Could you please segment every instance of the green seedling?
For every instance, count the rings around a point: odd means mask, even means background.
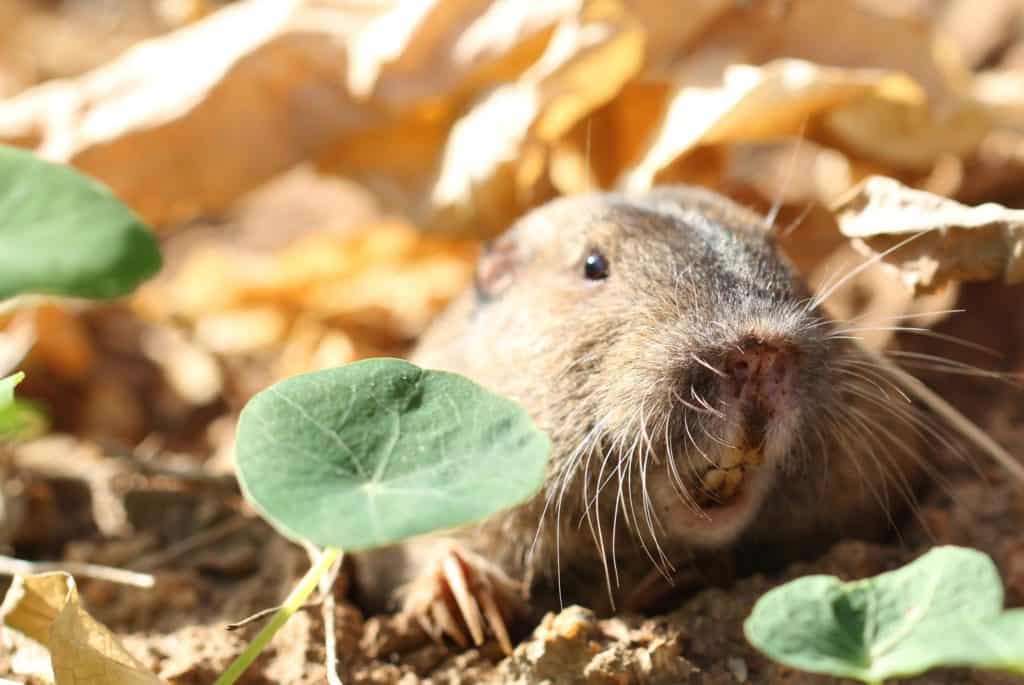
[[[245,496],[285,536],[327,547],[321,560],[301,582],[278,613],[216,684],[233,683],[297,606],[301,606],[340,551],[356,551],[393,543],[413,536],[470,523],[526,500],[542,486],[551,443],[518,404],[486,391],[468,379],[452,373],[425,370],[398,359],[372,359],[284,380],[256,395],[243,410],[238,427],[236,453],[238,478]]]
[[[5,411],[9,410],[14,403],[14,390],[19,383],[24,379],[24,373],[20,372],[0,379],[0,416]]]
[[[159,270],[162,260],[156,239],[148,228],[104,186],[66,166],[48,162],[27,151],[0,145],[0,301],[22,294],[43,294],[88,298],[116,297],[128,293]],[[23,373],[0,380],[0,438],[23,438],[44,432],[47,422],[44,411],[33,403],[13,398],[13,388],[23,377]]]
[[[852,678],[871,683],[915,675],[935,667],[962,666],[1002,670],[1024,674],[1024,610],[1003,611],[1003,589],[997,569],[989,557],[975,550],[948,546],[936,548],[902,568],[867,579],[845,583],[833,576],[816,575],[800,578],[766,593],[756,604],[743,629],[750,643],[774,660],[805,671]]]
[[[0,379],[0,437],[6,434],[17,425],[17,409],[14,394],[14,389],[24,378],[24,373],[20,372]]]
[[[20,439],[41,433],[47,424],[43,412],[33,404],[16,398],[14,394],[14,389],[24,378],[24,373],[20,372],[0,379],[0,440],[15,439]]]
[[[158,271],[161,265],[161,256],[155,237],[133,212],[123,204],[104,186],[63,165],[46,162],[29,152],[0,145],[0,300],[27,293],[59,295],[86,298],[109,298],[126,294]]]

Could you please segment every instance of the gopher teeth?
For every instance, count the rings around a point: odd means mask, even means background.
[[[743,479],[743,470],[738,468],[727,471],[725,475],[725,482],[723,492],[722,494],[727,498],[732,497],[739,487]]]
[[[713,493],[720,489],[722,485],[726,482],[727,472],[720,469],[712,469],[705,474],[703,478],[703,483],[704,489],[710,493]]]
[[[743,481],[745,468],[761,464],[763,456],[760,450],[755,448],[743,450],[736,448],[727,448],[723,453],[720,459],[718,468],[712,468],[703,475],[701,480],[704,494],[713,500],[719,502],[727,500],[736,494]]]
[[[746,453],[734,447],[729,447],[724,452],[719,463],[720,468],[728,470],[740,465],[745,459]]]

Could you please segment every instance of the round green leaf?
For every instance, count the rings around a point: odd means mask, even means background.
[[[285,535],[351,551],[392,543],[414,535],[465,524],[526,500],[541,487],[551,444],[518,404],[489,392],[458,374],[425,370],[398,359],[370,359],[334,369],[292,377],[261,392],[250,401],[240,416],[236,447],[238,478],[246,495]]]
[[[105,187],[68,167],[44,161],[29,152],[0,145],[0,299],[26,293],[49,294],[89,298],[107,298],[126,294],[160,269],[161,257],[155,238],[145,225]]]
[[[976,666],[1012,670],[1024,667],[1024,620],[1003,612],[1003,591],[998,572],[990,558],[976,550],[939,546],[903,568],[868,579],[847,583],[831,576],[810,576],[793,581],[764,594],[743,626],[749,642],[776,661],[807,671],[854,678],[871,683],[917,674],[937,666]],[[1019,639],[1015,657],[1008,645]]]

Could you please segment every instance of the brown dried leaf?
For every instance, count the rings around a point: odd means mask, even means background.
[[[30,356],[30,360],[42,364],[56,373],[60,378],[70,381],[80,381],[88,377],[95,367],[97,356],[91,336],[75,312],[65,305],[57,302],[46,302],[35,308],[34,314],[37,339]]]
[[[722,184],[729,188],[740,187],[754,189],[760,197],[775,202],[802,207],[810,203],[829,204],[852,185],[852,170],[848,159],[838,151],[801,139],[784,139],[765,143],[741,143],[730,146],[730,153],[721,174]]]
[[[343,362],[389,350],[393,355],[422,332],[439,310],[468,284],[476,251],[475,241],[454,242],[428,237],[404,221],[377,219],[340,236],[326,229],[306,234],[273,251],[257,254],[230,248],[197,250],[189,255],[178,269],[143,287],[133,298],[135,309],[144,317],[191,328],[193,341],[201,347],[228,358],[244,358],[256,354],[271,356],[266,366],[287,369],[291,375],[337,361]]]
[[[50,651],[56,685],[158,685],[162,682],[127,651],[107,628],[90,616],[80,604],[74,579],[67,573],[57,572],[27,576],[16,576],[0,610],[4,623],[47,647]]]
[[[198,345],[180,331],[171,327],[152,326],[146,329],[141,338],[142,351],[153,363],[160,367],[166,381],[179,397],[196,406],[201,406],[211,403],[221,395],[224,385],[223,372],[207,346]]]
[[[142,42],[116,60],[77,79],[48,82],[0,104],[0,140],[36,146],[49,158],[68,161],[109,184],[118,196],[156,225],[189,218],[202,211],[225,208],[243,191],[310,156],[353,114],[343,83],[345,52],[341,38],[354,30],[358,18],[299,0],[281,0],[274,2],[245,2],[225,9],[195,24],[163,37]]]
[[[441,169],[429,196],[432,224],[443,227],[462,222],[467,215],[481,214],[484,225],[499,226],[520,206],[537,197],[548,150],[588,113],[612,99],[641,67],[644,52],[644,36],[640,26],[618,2],[590,2],[584,8],[579,17],[568,18],[559,25],[542,57],[515,82],[495,89],[453,126],[442,156]]]
[[[626,187],[641,190],[663,180],[660,174],[679,158],[701,145],[726,142],[759,141],[798,135],[805,122],[816,113],[858,100],[874,97],[885,97],[885,91],[905,91],[914,87],[898,74],[869,69],[826,68],[804,61],[786,59],[761,67],[734,65],[725,68],[722,85],[714,87],[683,86],[672,95],[661,127],[643,158],[625,177]]]
[[[845,236],[854,239],[854,244],[868,252],[883,253],[916,234],[920,236],[884,257],[885,261],[897,267],[904,281],[917,292],[933,292],[951,280],[980,280],[1001,279],[1009,285],[1024,281],[1024,210],[1013,210],[994,203],[972,207],[929,193],[908,187],[892,179],[876,176],[864,180],[834,206],[840,229]]]
[[[848,322],[848,335],[855,335],[863,345],[870,349],[881,351],[897,333],[895,323],[908,316],[915,326],[930,327],[943,320],[947,312],[955,306],[959,290],[955,283],[932,294],[916,295],[900,281],[900,275],[883,264],[876,264],[859,271],[827,298],[822,306],[833,320]],[[821,292],[846,274],[851,274],[863,264],[864,256],[857,252],[849,243],[845,243],[816,268],[808,279],[813,291]]]
[[[1019,0],[987,0],[982,12],[974,0],[950,0],[942,10],[939,25],[944,35],[957,45],[966,63],[972,66],[979,66],[992,59],[994,55],[1011,42],[1019,31],[1024,17],[1024,4]]]
[[[415,3],[399,2],[371,22],[352,39],[347,78],[352,92],[359,100],[372,100],[392,110],[410,103],[437,99],[454,91],[478,89],[514,78],[541,54],[552,30],[559,21],[578,12],[583,4],[583,0],[549,0],[545,2],[494,2],[490,0],[429,0]]]
[[[899,15],[871,9],[864,0],[838,0],[827,2],[816,0],[765,0],[760,2],[730,3],[729,12],[723,16],[684,53],[674,62],[676,83],[711,86],[719,81],[724,68],[731,64],[763,65],[784,58],[803,60],[825,66],[843,68],[865,68],[904,73],[923,90],[927,98],[940,110],[959,103],[971,78],[956,51],[937,35],[933,27],[912,15]]]
[[[443,0],[375,4],[369,9],[337,0],[283,0],[277,3],[242,2],[162,39],[145,43],[111,65],[73,81],[49,84],[0,105],[0,139],[39,144],[48,155],[69,161],[104,180],[152,222],[160,224],[227,207],[239,194],[302,160],[360,179],[429,226],[482,234],[498,230],[529,206],[557,194],[620,183],[634,189],[669,180],[697,181],[721,187],[722,160],[731,146],[804,134],[838,152],[851,151],[863,160],[925,175],[939,159],[966,155],[991,128],[997,117],[989,103],[971,98],[971,76],[931,26],[911,16],[867,11],[859,0],[796,0],[738,3],[725,0],[690,0],[683,14],[651,0],[558,0],[543,3]]]
[[[973,83],[972,95],[979,101],[985,104],[998,124],[1009,128],[1024,129],[1024,66],[1009,69],[980,72]]]
[[[824,119],[824,128],[846,148],[860,157],[880,162],[896,170],[907,170],[925,172],[944,155],[964,156],[974,149],[994,124],[993,115],[989,110],[969,99],[965,99],[956,106],[938,110],[930,103],[920,98],[904,100],[872,98],[852,101],[827,113]]]
[[[35,319],[31,312],[18,312],[8,320],[4,322],[3,328],[0,332],[0,378],[14,373],[38,340],[35,324]]]
[[[811,0],[736,4],[678,58],[656,73],[674,88],[659,134],[636,169],[626,175],[632,186],[643,188],[653,181],[689,179],[668,166],[706,142],[730,143],[798,134],[802,124],[819,116],[832,146],[851,149],[865,158],[917,168],[944,154],[959,154],[981,139],[989,122],[966,96],[970,77],[957,56],[928,25],[912,17],[890,15],[869,11],[857,0],[824,3]],[[786,62],[810,64],[820,75],[793,66],[791,79],[783,80],[778,73]]]

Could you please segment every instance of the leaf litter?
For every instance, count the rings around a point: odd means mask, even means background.
[[[4,624],[43,644],[51,654],[53,679],[56,685],[159,685],[160,681],[142,664],[129,653],[106,627],[96,621],[82,608],[74,579],[69,574],[57,572],[45,574],[16,577],[0,610]]]
[[[34,328],[19,393],[44,402],[58,435],[2,450],[5,546],[32,559],[92,562],[131,569],[137,559],[157,559],[157,587],[146,592],[79,577],[80,598],[146,667],[170,682],[211,682],[242,645],[221,626],[279,602],[305,563],[305,554],[280,542],[246,511],[218,477],[233,470],[233,423],[248,396],[282,378],[371,356],[401,356],[445,303],[468,284],[478,243],[536,204],[562,193],[669,182],[700,182],[767,213],[780,200],[775,224],[784,247],[810,281],[821,287],[861,254],[880,254],[915,230],[937,229],[861,273],[828,301],[831,310],[862,324],[873,348],[936,355],[991,369],[992,358],[930,339],[883,330],[894,318],[935,312],[909,321],[997,349],[999,370],[1014,375],[1024,369],[1019,289],[973,279],[1011,282],[1020,270],[1017,209],[1024,170],[1023,2],[993,0],[990,18],[966,0],[694,1],[682,17],[659,2],[329,2],[191,2],[172,19],[138,1],[107,53],[62,50],[64,45],[92,46],[100,23],[91,14],[19,0],[0,9],[12,18],[12,41],[65,60],[48,72],[0,53],[0,141],[33,147],[106,183],[160,232],[167,263],[163,274],[126,301],[110,304],[26,301],[0,313],[0,325]],[[569,662],[594,683],[626,671],[633,682],[737,682],[812,682],[811,676],[783,672],[744,644],[739,628],[754,600],[781,578],[743,577],[728,589],[705,588],[665,617],[597,619],[573,608],[548,617],[510,660],[489,648],[453,654],[391,617],[365,617],[345,597],[345,573],[336,588],[338,651],[344,682],[531,681]],[[935,446],[952,495],[931,494],[894,546],[845,541],[811,563],[790,565],[783,578],[823,571],[849,580],[891,569],[934,543],[971,544],[991,554],[1005,575],[1010,606],[1024,604],[1024,500],[1000,470],[978,461],[991,486]],[[1019,398],[990,382],[932,373],[928,383],[1010,449],[1024,444]],[[323,645],[317,616],[302,612],[257,670],[273,682],[323,682]],[[920,682],[958,682],[956,671],[928,674]],[[147,38],[116,57],[113,46]]]

